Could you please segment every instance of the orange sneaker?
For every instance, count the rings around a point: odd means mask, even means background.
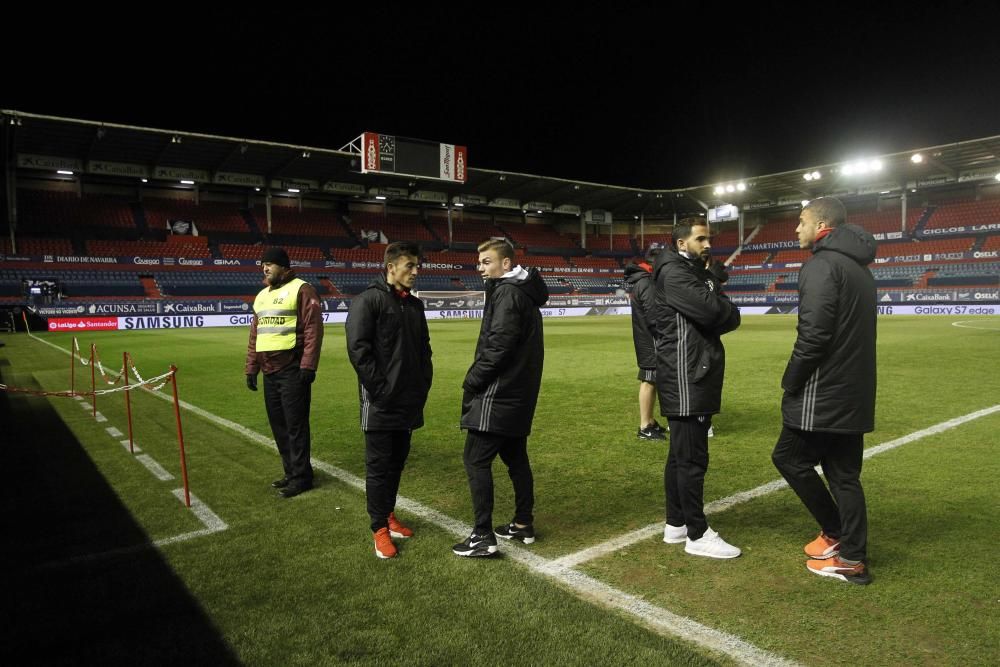
[[[838,556],[839,552],[840,544],[839,540],[828,537],[825,533],[821,532],[818,537],[804,547],[804,553],[811,558],[821,560],[832,558]]]
[[[408,538],[413,536],[413,531],[408,527],[403,524],[395,517],[394,512],[391,512],[388,518],[388,525],[391,536],[395,538]]]
[[[833,557],[828,559],[807,561],[807,567],[810,572],[822,576],[837,578],[846,582],[862,585],[866,585],[872,583],[872,577],[865,563],[861,562],[852,565],[844,562],[837,557]]]
[[[374,533],[375,551],[376,555],[382,559],[388,559],[397,556],[397,550],[392,542],[388,528],[382,528]]]

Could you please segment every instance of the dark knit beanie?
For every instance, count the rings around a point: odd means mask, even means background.
[[[290,268],[290,260],[288,255],[284,249],[279,247],[271,247],[264,252],[262,258],[262,263],[270,263],[285,267],[286,268]]]

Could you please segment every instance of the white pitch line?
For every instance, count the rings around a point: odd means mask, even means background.
[[[716,652],[725,654],[743,665],[791,665],[795,663],[761,649],[733,635],[714,629],[651,604],[582,573],[558,565],[555,561],[538,556],[515,544],[505,545],[503,552],[541,576],[555,580],[575,591],[585,599],[629,614],[645,625]],[[465,538],[471,531],[471,525],[456,520],[415,500],[399,496],[396,501],[398,507],[446,530],[458,538]],[[204,418],[210,422],[235,432],[251,441],[276,451],[273,439],[258,433],[242,425],[216,415],[184,401],[179,401],[180,406]],[[343,469],[313,458],[313,467],[356,489],[364,491],[366,481]],[[173,398],[157,392],[152,392],[164,401],[172,402]]]
[[[77,401],[82,401],[84,400],[82,396],[77,395],[72,398]]]
[[[585,562],[602,557],[662,533],[665,524],[661,521],[619,536],[580,551],[568,554],[555,561],[563,567],[575,567]],[[981,417],[1000,411],[1000,404],[946,421],[882,444],[866,449],[863,455],[865,459],[914,441],[940,433]],[[787,487],[787,482],[783,479],[777,479],[752,489],[734,494],[705,504],[704,511],[706,515],[716,514],[736,506]],[[817,472],[822,470],[817,466]]]
[[[959,328],[963,328],[986,331],[1000,331],[1000,326],[989,327],[977,326],[968,326],[971,324],[982,324],[984,321],[973,320],[975,321],[962,321],[952,322],[951,325]],[[985,320],[986,324],[992,320]]]
[[[226,530],[228,526],[220,517],[213,512],[201,501],[194,494],[190,494],[191,510],[210,532],[218,532]],[[173,490],[173,494],[183,505],[184,501],[184,488]]]
[[[126,439],[119,442],[127,451],[130,450],[130,441]],[[141,448],[133,442],[132,447],[135,452],[142,452]]]
[[[115,427],[112,426],[105,429],[110,436],[114,438],[120,438],[125,435]]]
[[[174,476],[166,470],[157,462],[148,455],[144,454],[135,457],[137,461],[138,461],[144,466],[156,477],[160,480],[163,481],[174,479]]]
[[[106,417],[100,412],[96,412],[95,417],[96,421],[99,423],[103,423],[108,421]]]
[[[94,407],[89,403],[85,401],[81,401],[83,402],[79,403],[80,407],[85,411],[91,411]]]

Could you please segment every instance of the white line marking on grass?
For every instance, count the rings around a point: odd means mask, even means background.
[[[96,412],[95,418],[98,423],[103,423],[108,421],[106,417],[100,412]]]
[[[80,407],[85,411],[90,411],[93,409],[91,404],[85,401],[81,401],[83,402],[79,403]]]
[[[959,321],[950,323],[955,327],[989,331],[1000,331],[1000,321],[994,320],[977,320],[973,321]],[[976,324],[982,325],[984,324],[989,325],[991,321],[996,324],[993,326],[970,326]]]
[[[191,510],[206,528],[177,535],[141,544],[91,554],[87,554],[66,559],[41,564],[35,568],[41,570],[58,568],[97,561],[104,559],[141,553],[153,548],[157,548],[217,533],[227,529],[228,525],[195,496],[191,494]],[[182,488],[171,492],[183,505],[184,501],[184,492]]]
[[[568,554],[556,560],[558,564],[567,567],[575,567],[585,562],[599,558],[662,533],[665,523],[661,521],[636,530],[574,553]],[[866,449],[863,455],[865,459],[914,441],[946,431],[968,422],[1000,411],[1000,405],[997,405],[946,421],[882,444]],[[778,479],[749,490],[740,492],[705,504],[704,511],[706,515],[716,514],[749,501],[782,489],[788,486],[784,479]],[[817,472],[822,470],[817,466]]]
[[[130,441],[126,439],[119,442],[126,450],[130,450]],[[136,444],[132,442],[132,446],[135,452],[142,452],[141,448]]]
[[[199,499],[194,494],[190,494],[191,508],[192,511],[206,527],[209,531],[218,532],[226,530],[228,526],[222,519],[213,512]],[[174,489],[172,493],[183,505],[184,501],[184,488]]]
[[[72,398],[77,401],[82,401],[84,400],[82,396],[77,395]]]
[[[756,665],[789,665],[796,664],[777,655],[764,651],[733,635],[719,631],[651,604],[582,573],[574,571],[551,560],[534,554],[522,547],[512,544],[504,546],[503,553],[528,567],[531,571],[569,587],[585,599],[629,614],[643,624],[663,633],[672,635],[728,656],[743,664]],[[457,520],[414,500],[399,495],[396,506],[446,530],[458,538],[465,538],[472,530],[469,524]],[[251,441],[276,451],[274,440],[242,425],[216,415],[184,401],[180,401],[180,406],[215,424],[233,431]],[[313,458],[312,466],[353,488],[364,492],[365,480],[343,469]],[[158,392],[153,393],[169,403],[173,398]]]
[[[137,461],[138,461],[150,471],[154,476],[163,481],[174,479],[173,475],[167,471],[158,463],[148,455],[143,454],[135,457]]]
[[[114,438],[119,438],[123,437],[124,433],[123,433],[116,428],[112,426],[105,429],[110,436]]]

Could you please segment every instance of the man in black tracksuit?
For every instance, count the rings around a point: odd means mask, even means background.
[[[544,355],[542,317],[539,309],[548,299],[547,287],[536,269],[526,270],[514,264],[514,250],[506,240],[492,239],[479,245],[479,268],[486,284],[486,302],[474,360],[464,380],[461,426],[467,433],[463,459],[469,481],[475,515],[474,530],[467,539],[453,547],[453,553],[462,556],[489,556],[497,551],[496,537],[518,540],[526,544],[534,543],[533,516],[533,478],[526,447],[540,388]],[[492,462],[498,454],[506,465],[514,488],[516,512],[510,524],[492,527],[493,493]]]
[[[416,243],[396,242],[387,247],[385,254],[386,273],[377,277],[362,293],[353,299],[346,324],[347,349],[350,360],[358,375],[361,412],[361,425],[366,441],[366,484],[367,506],[375,542],[376,556],[391,559],[397,551],[390,538],[407,538],[414,533],[394,516],[394,509],[402,471],[409,452],[412,431],[423,426],[423,410],[431,385],[433,371],[429,335],[422,302],[411,293],[417,274],[420,250]]]
[[[703,490],[708,461],[708,433],[713,415],[719,413],[725,368],[725,353],[720,336],[739,327],[741,320],[739,311],[722,292],[719,276],[722,270],[711,258],[708,226],[697,222],[693,225],[682,223],[673,228],[673,250],[660,252],[654,269],[655,291],[655,324],[657,343],[657,382],[661,413],[669,419],[670,447],[665,469],[666,519],[664,542],[685,544],[685,551],[690,554],[715,558],[733,558],[741,555],[739,549],[727,543],[709,527],[703,509]]]
[[[652,317],[655,307],[655,287],[652,277],[652,267],[661,248],[657,245],[651,248],[643,260],[631,263],[625,269],[625,278],[626,290],[630,298],[633,341],[638,368],[640,421],[636,437],[646,440],[666,440],[666,431],[653,417],[656,392],[656,358]]]
[[[772,455],[773,462],[821,527],[821,535],[804,547],[810,572],[859,584],[872,582],[867,563],[867,512],[860,478],[863,456],[863,434],[874,430],[876,375],[876,286],[868,266],[877,254],[874,237],[862,228],[847,223],[844,205],[832,196],[814,200],[803,208],[797,230],[801,248],[811,248],[814,256],[800,269],[797,338],[782,379],[782,431]],[[814,468],[820,463],[829,483],[829,492]]]

